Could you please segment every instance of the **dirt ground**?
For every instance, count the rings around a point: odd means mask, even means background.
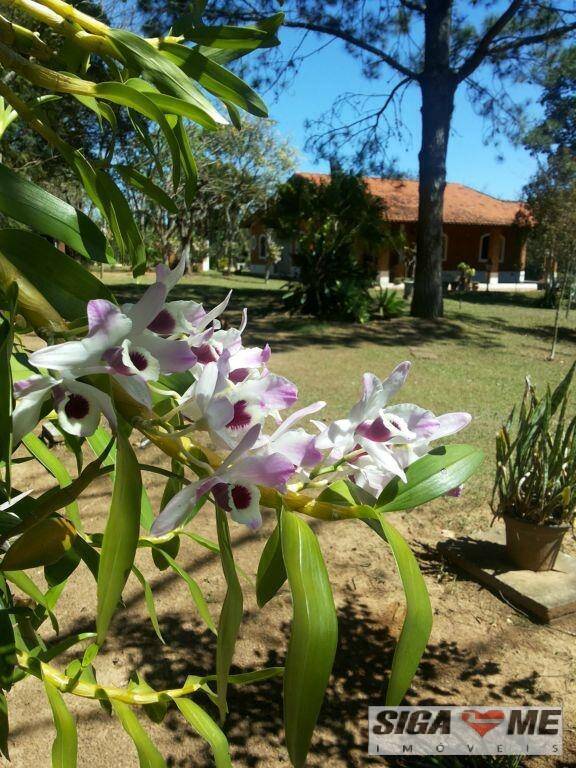
[[[393,515],[394,522],[415,547],[430,591],[435,615],[431,641],[406,702],[411,703],[481,705],[490,704],[564,704],[567,725],[563,760],[540,758],[526,763],[533,767],[573,765],[576,759],[574,731],[576,616],[551,626],[536,625],[476,583],[451,570],[436,553],[436,541],[458,531],[462,524],[456,500],[437,502],[413,513]],[[367,756],[367,706],[383,703],[387,673],[403,612],[402,594],[391,555],[366,526],[352,521],[315,525],[333,582],[340,623],[340,641],[333,677],[309,760],[309,766],[351,767],[386,764],[383,759]],[[214,638],[202,625],[184,583],[170,572],[157,572],[146,549],[138,553],[138,564],[151,581],[166,646],[160,645],[149,622],[139,584],[131,577],[126,592],[126,609],[116,615],[109,644],[96,662],[100,681],[125,685],[131,670],[138,669],[156,689],[181,685],[187,675],[211,672],[214,668]],[[272,768],[289,765],[281,731],[281,681],[275,680],[232,691],[226,731],[230,740],[234,765],[240,768]],[[8,694],[11,724],[10,747],[12,768],[49,768],[53,726],[41,684],[32,677]],[[256,607],[253,584],[245,581],[245,615],[234,663],[240,670],[283,663],[291,610],[287,588],[261,612]],[[95,702],[66,697],[78,719],[79,765],[83,768],[133,768],[138,765],[134,747],[116,720],[109,718]],[[176,713],[170,713],[163,726],[145,724],[170,767],[211,766],[209,752]],[[58,609],[62,634],[93,629],[96,586],[86,569],[80,568],[70,580]],[[178,559],[199,582],[216,617],[225,586],[217,557],[188,541],[183,543]],[[252,576],[272,521],[271,515],[256,535],[233,523],[232,529],[237,563]],[[87,531],[102,530],[109,493],[108,480],[102,480],[83,495],[81,507]],[[216,539],[212,513],[207,507],[194,524],[195,532]],[[46,485],[41,472],[28,462],[24,482],[38,491]],[[471,530],[489,526],[490,514],[486,506],[466,522]],[[152,501],[158,505],[162,486],[155,475],[146,475]],[[150,463],[159,460],[153,448],[137,449],[142,461]]]

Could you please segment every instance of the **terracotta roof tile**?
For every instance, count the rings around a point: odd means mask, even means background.
[[[523,203],[516,201],[503,201],[463,185],[455,183],[447,183],[445,193],[444,222],[454,224],[525,225],[530,223],[530,214]],[[387,217],[390,221],[403,222],[416,222],[418,217],[418,182],[413,180],[402,180],[367,177],[365,179],[369,190],[372,194],[383,199],[387,208]],[[296,174],[318,183],[325,183],[330,179],[329,174],[311,173],[300,173]]]

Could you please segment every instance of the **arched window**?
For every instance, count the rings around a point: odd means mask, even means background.
[[[259,238],[259,244],[258,257],[261,262],[265,262],[267,259],[267,239],[265,234],[261,234]]]
[[[500,233],[499,238],[499,264],[503,264],[505,260],[506,246],[506,239],[504,235]]]
[[[490,234],[488,233],[481,236],[480,240],[479,257],[478,256],[479,262],[486,263],[489,261],[490,239]]]
[[[442,240],[442,261],[445,262],[447,261],[448,253],[448,235],[445,233],[443,233]]]

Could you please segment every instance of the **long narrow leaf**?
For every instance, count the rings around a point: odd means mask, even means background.
[[[65,243],[79,253],[93,260],[101,262],[106,261],[107,242],[103,234],[93,221],[82,212],[11,170],[0,162],[0,212],[13,219],[29,226],[39,233]]]
[[[0,230],[0,285],[7,286],[14,282],[18,283],[19,291],[18,304],[20,312],[36,327],[62,326],[62,319],[75,320],[86,315],[86,303],[92,299],[102,298],[112,301],[113,297],[108,288],[76,261],[50,244],[46,239],[32,232],[14,229]]]
[[[406,542],[397,530],[388,521],[385,515],[379,513],[378,520],[366,520],[367,524],[382,538],[387,541],[392,550],[403,585],[406,601],[406,615],[394,655],[385,703],[389,706],[399,706],[411,683],[427,644],[431,630],[433,618],[429,595],[416,559]]]
[[[282,553],[282,548],[280,536],[280,529],[278,525],[266,543],[259,562],[257,573],[256,588],[258,606],[262,607],[275,596],[286,580],[287,576]]]
[[[281,535],[283,556],[293,600],[293,618],[284,676],[284,719],[287,748],[293,765],[297,768],[304,766],[331,672],[337,645],[338,629],[336,613],[328,575],[317,539],[307,524],[295,514],[284,510],[281,516]]]
[[[134,713],[128,705],[119,701],[113,700],[112,703],[113,710],[120,721],[124,729],[132,739],[136,748],[138,755],[140,768],[166,768],[166,763],[162,756],[159,752],[142,726]]]
[[[476,470],[483,460],[483,451],[466,445],[450,445],[436,448],[406,469],[407,482],[403,483],[398,477],[392,480],[383,490],[378,500],[377,509],[381,512],[388,512],[412,509],[441,496],[465,482]]]
[[[174,700],[178,708],[187,721],[192,727],[210,746],[214,755],[216,768],[231,768],[232,766],[227,740],[223,732],[210,716],[197,704],[190,699],[178,698]]]
[[[54,720],[56,731],[56,737],[52,747],[52,768],[77,768],[77,736],[76,725],[73,717],[67,708],[61,695],[57,688],[45,680],[44,684]]]
[[[109,515],[105,530],[98,573],[97,598],[97,641],[100,646],[104,642],[110,621],[120,599],[134,560],[139,536],[140,512],[142,482],[137,460],[127,438],[119,434],[117,448],[116,476]]]
[[[48,471],[58,482],[61,488],[65,488],[71,484],[72,480],[65,466],[59,460],[53,452],[37,437],[31,433],[23,438],[22,442],[30,452]],[[75,499],[65,508],[70,519],[78,530],[82,531],[82,524],[79,512],[78,504]]]
[[[227,592],[223,603],[218,626],[217,654],[216,663],[218,703],[221,721],[224,720],[227,710],[227,691],[229,670],[232,662],[237,637],[243,614],[243,594],[237,574],[232,551],[229,528],[226,513],[217,506],[216,511],[218,538],[221,555],[222,566],[227,585]]]

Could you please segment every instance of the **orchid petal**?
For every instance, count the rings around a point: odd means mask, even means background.
[[[182,256],[176,265],[172,270],[167,264],[158,264],[156,268],[156,278],[157,282],[162,284],[168,293],[176,285],[183,276],[186,268],[186,257]]]
[[[296,423],[302,419],[323,409],[327,404],[323,401],[318,401],[297,410],[288,416],[276,430],[271,439],[276,440],[281,435],[292,427]]]
[[[262,520],[260,510],[260,492],[257,486],[248,484],[235,484],[228,487],[228,495],[230,510],[230,516],[236,522],[247,526],[253,531],[258,529],[262,525]]]
[[[236,447],[223,462],[222,467],[224,468],[229,467],[236,462],[239,458],[253,447],[259,439],[261,431],[261,425],[257,424],[248,430]]]
[[[141,376],[137,375],[128,376],[122,375],[115,375],[113,378],[128,395],[132,399],[148,408],[152,408],[152,400],[149,388],[146,382]]]
[[[248,456],[236,461],[230,469],[220,474],[221,478],[239,483],[243,482],[268,486],[283,490],[286,483],[294,473],[294,463],[281,454],[276,452],[265,456]]]
[[[129,309],[127,313],[132,321],[132,333],[135,335],[142,333],[147,327],[157,317],[164,305],[166,299],[167,291],[166,286],[162,283],[155,283],[148,288],[138,302]]]
[[[196,364],[197,358],[186,341],[165,339],[148,331],[146,331],[139,336],[135,338],[135,343],[148,350],[154,358],[158,361],[160,369],[166,373],[182,372],[187,371]]]
[[[472,418],[470,414],[465,412],[454,412],[437,416],[436,419],[439,425],[433,434],[432,439],[436,440],[456,433],[467,427],[470,423]]]
[[[13,444],[15,445],[21,441],[23,437],[33,430],[39,421],[43,403],[50,395],[51,389],[55,384],[47,383],[54,380],[49,377],[40,377],[45,380],[46,384],[43,388],[33,389],[18,399],[12,414],[12,422]]]
[[[231,297],[233,291],[230,291],[222,302],[205,314],[203,318],[199,322],[197,327],[198,331],[204,330],[208,325],[224,311],[227,307]]]
[[[397,476],[406,483],[406,476],[404,471],[394,456],[391,450],[381,443],[376,443],[363,438],[359,438],[360,443],[379,468],[389,472]]]
[[[171,531],[179,525],[186,517],[196,502],[198,489],[198,483],[192,483],[174,495],[155,520],[151,527],[151,534],[154,536],[161,536]]]

